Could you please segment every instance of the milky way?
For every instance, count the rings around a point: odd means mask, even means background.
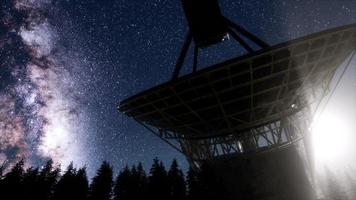
[[[56,43],[58,36],[56,31],[47,18],[48,5],[52,2],[41,0],[19,0],[1,2],[1,18],[0,24],[2,32],[0,33],[1,59],[0,78],[1,82],[0,99],[0,153],[0,163],[11,165],[20,159],[24,159],[29,165],[38,161],[51,158],[55,162],[65,166],[72,160],[78,160],[75,156],[79,155],[80,145],[75,135],[80,129],[77,119],[80,113],[74,100],[73,89],[73,81],[67,67],[62,65],[58,60],[61,50]]]

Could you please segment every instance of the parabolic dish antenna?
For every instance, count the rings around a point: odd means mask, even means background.
[[[350,55],[356,49],[356,25],[353,24],[324,31],[256,51],[175,79],[133,96],[120,102],[119,110],[149,128],[166,141],[173,139],[181,144],[172,143],[192,160],[202,160],[223,155],[258,152],[275,148],[290,144],[302,138],[304,134],[299,122],[303,121],[312,104],[321,100],[336,70]]]
[[[209,163],[218,177],[222,178],[231,199],[315,199],[313,175],[313,155],[311,146],[310,127],[322,101],[329,91],[330,84],[338,68],[349,65],[356,49],[356,24],[339,27],[316,33],[283,43],[271,46],[221,14],[217,0],[181,0],[189,26],[189,30],[176,64],[170,81],[147,90],[120,102],[117,109],[136,121],[186,156],[191,165],[198,168],[203,163]],[[230,35],[248,53],[235,58],[197,71],[198,50],[225,40]],[[191,74],[178,77],[191,42],[194,42],[193,70]],[[256,51],[254,47],[260,47]]]

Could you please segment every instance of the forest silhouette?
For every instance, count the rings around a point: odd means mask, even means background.
[[[173,160],[168,171],[164,166],[163,162],[155,158],[148,174],[144,169],[141,162],[130,167],[126,166],[114,178],[113,168],[108,162],[104,161],[90,182],[87,178],[86,167],[76,168],[71,164],[63,172],[49,160],[45,165],[40,168],[36,167],[25,168],[23,159],[5,172],[4,167],[0,167],[0,199],[5,200],[21,200],[25,199],[34,200],[140,200],[144,199],[161,200],[169,200],[224,199],[225,190],[219,182],[212,170],[207,164],[203,164],[199,170],[191,168],[188,171],[186,176],[180,168],[177,161]]]

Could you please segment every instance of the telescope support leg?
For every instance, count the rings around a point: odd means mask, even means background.
[[[171,80],[175,80],[179,75],[179,73],[181,69],[185,59],[187,51],[189,50],[189,47],[192,41],[192,35],[190,31],[189,31],[187,35],[184,43],[182,49],[175,66],[172,76]]]

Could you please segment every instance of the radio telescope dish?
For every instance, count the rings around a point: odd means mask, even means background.
[[[356,23],[323,31],[279,44],[271,46],[243,28],[221,15],[217,0],[182,0],[184,10],[188,21],[189,31],[174,69],[171,80],[121,101],[118,107],[119,111],[132,118],[180,152],[184,154],[192,166],[198,168],[201,163],[208,162],[227,187],[232,199],[314,199],[313,182],[313,158],[311,149],[309,129],[315,113],[326,94],[337,69],[347,60],[351,61],[356,48]],[[197,60],[198,50],[222,41],[227,34],[233,37],[248,53],[235,58],[197,71]],[[193,73],[179,77],[179,73],[192,41],[194,42]],[[252,41],[260,49],[256,50],[249,45]],[[250,43],[243,40],[248,39]]]
[[[245,153],[265,150],[287,144],[300,139],[303,134],[296,131],[286,131],[288,126],[293,126],[290,122],[296,123],[299,113],[303,112],[315,101],[319,101],[322,96],[314,97],[312,103],[309,95],[320,93],[318,91],[330,82],[336,70],[355,49],[356,45],[356,25],[349,25],[324,31],[263,49],[204,69],[197,72],[160,85],[126,99],[120,103],[119,110],[143,124],[153,129],[163,138],[177,140],[180,144],[179,148],[193,160],[199,160],[234,153]],[[192,150],[189,145],[203,141],[213,146],[211,148],[199,150]],[[230,144],[229,150],[221,150],[224,148],[213,147],[220,144],[225,145]]]

